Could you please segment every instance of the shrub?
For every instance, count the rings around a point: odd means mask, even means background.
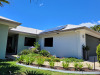
[[[30,53],[30,52],[31,51],[26,49],[22,51],[18,54],[21,55],[26,55]]]
[[[44,63],[45,59],[41,57],[38,57],[36,61],[38,65],[38,66],[42,66]]]
[[[76,62],[74,62],[74,66],[75,70],[78,70],[79,64]]]
[[[80,62],[78,65],[79,70],[82,70],[83,66],[82,62],[81,64]]]
[[[71,58],[73,57],[69,58],[65,58],[61,60],[63,61],[64,59],[64,61],[69,62],[83,62],[83,59]]]
[[[60,62],[60,59],[58,58],[54,58],[55,63],[56,62]]]
[[[49,64],[51,68],[54,68],[54,63],[55,65],[54,61],[49,61]]]
[[[67,62],[63,61],[62,65],[64,69],[68,69],[69,67],[69,62]]]
[[[49,52],[45,50],[41,50],[40,53],[41,55],[49,57],[48,56],[51,54]]]
[[[17,58],[17,61],[20,63],[22,63],[25,57],[25,55],[21,55],[21,56]]]
[[[39,47],[40,49],[40,44],[37,42],[35,42],[34,45],[35,49],[40,50]]]
[[[24,71],[25,75],[51,75],[51,73],[47,72],[35,71],[31,70],[33,71],[29,71],[27,69],[25,73]]]
[[[97,47],[96,54],[97,52],[97,59],[99,62],[100,65],[100,43]]]
[[[93,65],[92,67],[90,64],[86,63],[86,64],[89,70],[90,68],[90,70],[93,69]]]
[[[31,51],[33,53],[39,53],[39,50],[35,49],[37,48],[32,48]]]
[[[33,63],[35,60],[35,58],[27,55],[28,56],[25,56],[24,60],[25,64],[29,64],[29,65]]]

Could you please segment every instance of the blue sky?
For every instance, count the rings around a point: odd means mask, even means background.
[[[22,23],[22,26],[29,27],[30,27],[43,30],[51,28],[58,26],[70,24],[79,25],[92,26],[96,24],[99,24],[100,22],[100,0],[39,0],[38,2],[35,0],[36,1],[32,1],[31,5],[30,2],[30,1],[28,0],[9,0],[10,2],[10,3],[8,6],[6,3],[4,7],[0,7],[0,16],[6,17]]]

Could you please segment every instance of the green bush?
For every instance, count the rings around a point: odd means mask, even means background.
[[[92,70],[93,68],[94,67],[89,64],[87,62],[86,64],[88,68],[88,69]]]
[[[35,42],[34,45],[35,49],[40,50],[39,47],[40,49],[40,44],[37,42]]]
[[[24,49],[26,50],[22,50],[19,54],[20,55],[26,55],[30,53],[30,50]]]
[[[35,60],[35,58],[28,55],[27,54],[24,58],[24,60],[25,64],[29,64],[29,65],[33,63]]]
[[[81,64],[80,62],[78,66],[79,70],[82,70],[83,66],[82,62]]]
[[[49,64],[51,68],[55,68],[54,67],[55,62],[53,61],[49,61]]]
[[[40,53],[41,55],[49,57],[47,56],[50,56],[50,53],[49,52],[45,50],[41,50]]]
[[[38,57],[36,60],[36,64],[37,62],[38,66],[42,66],[44,63],[45,59],[43,57]]]
[[[100,63],[100,43],[97,47],[96,54],[97,52],[97,58]]]
[[[24,75],[51,75],[51,73],[47,72],[35,71],[31,70],[33,71],[29,71],[27,69],[24,73],[26,74]]]
[[[79,64],[76,62],[74,62],[74,66],[75,70],[78,70]]]
[[[61,60],[63,61],[70,62],[83,62],[83,59],[71,58],[73,57],[69,58],[65,58]]]
[[[67,62],[63,61],[62,65],[64,69],[68,69],[69,67],[69,62]]]
[[[54,58],[55,63],[56,62],[60,62],[60,59],[58,58]]]
[[[25,57],[25,55],[21,55],[21,56],[17,58],[17,61],[20,63],[22,63]]]

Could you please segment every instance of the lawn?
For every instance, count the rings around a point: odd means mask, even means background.
[[[0,75],[9,75],[9,71],[12,73],[13,73],[15,74],[11,74],[12,75],[31,75],[33,74],[27,74],[23,73],[27,71],[25,70],[31,71],[35,71],[39,73],[33,75],[78,75],[80,74],[70,74],[62,73],[58,72],[48,71],[37,69],[29,68],[17,65],[16,66],[16,61],[8,61],[0,60]],[[40,73],[42,74],[39,74]]]

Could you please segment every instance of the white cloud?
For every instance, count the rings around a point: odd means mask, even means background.
[[[41,4],[39,4],[40,7],[44,5],[42,2]]]
[[[82,23],[78,25],[83,26],[90,27],[96,25],[98,23],[94,23],[88,22],[86,23]]]
[[[98,22],[92,22],[82,23],[78,25],[83,26],[89,27],[99,24],[100,24],[100,21],[96,21]]]

